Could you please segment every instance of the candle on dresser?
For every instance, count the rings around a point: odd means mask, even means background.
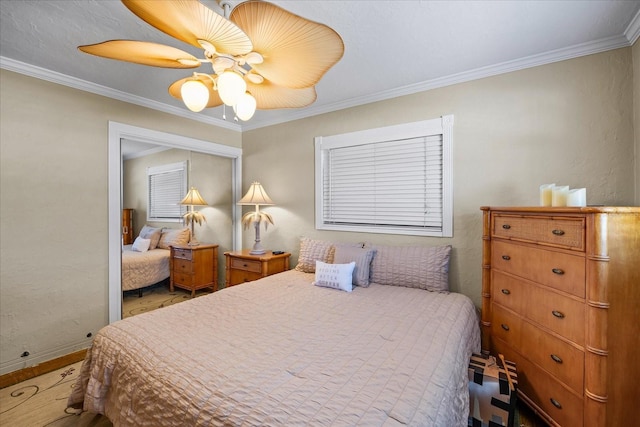
[[[584,207],[586,206],[586,188],[580,188],[578,189],[570,189],[567,196],[567,206]]]
[[[569,189],[569,186],[555,186],[552,191],[552,207],[565,207],[567,204],[567,197]]]
[[[545,184],[540,186],[540,206],[552,206],[552,191],[555,186],[555,184]]]

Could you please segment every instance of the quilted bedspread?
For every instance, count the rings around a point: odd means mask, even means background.
[[[467,426],[468,388],[467,366],[471,353],[480,349],[480,335],[475,307],[465,295],[374,284],[367,288],[356,287],[351,293],[311,285],[315,275],[292,270],[120,321],[105,327],[97,335],[83,365],[81,375],[68,402],[69,406],[104,414],[117,426],[274,426],[307,425],[330,426]]]
[[[122,290],[125,291],[138,289],[155,284],[169,277],[170,275],[170,269],[169,265],[170,251],[166,249],[153,249],[146,252],[137,252],[131,250],[131,245],[126,245],[122,253]]]

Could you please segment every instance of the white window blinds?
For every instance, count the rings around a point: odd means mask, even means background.
[[[433,130],[434,120],[398,126],[331,137],[320,137],[316,139],[316,216],[316,228],[323,229],[442,236],[451,236],[450,134],[446,135],[441,125]]]
[[[148,198],[147,221],[167,221],[171,222],[181,220],[183,215],[186,211],[185,207],[179,204],[187,192],[186,161],[177,163],[147,168],[148,192]]]

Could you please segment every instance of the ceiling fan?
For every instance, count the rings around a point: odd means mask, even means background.
[[[317,98],[315,86],[327,71],[340,60],[344,52],[344,44],[337,32],[325,25],[308,20],[266,1],[251,0],[240,3],[229,13],[231,6],[228,0],[218,0],[226,16],[220,15],[197,0],[158,1],[154,0],[122,0],[123,4],[132,12],[150,25],[179,40],[204,50],[204,59],[200,59],[180,49],[156,43],[130,40],[113,40],[77,47],[80,51],[98,56],[151,66],[182,69],[198,68],[204,63],[211,63],[214,74],[196,72],[169,85],[169,94],[182,100],[189,109],[195,112],[224,104],[233,107],[236,117],[242,120],[249,120],[257,109],[301,108],[312,104]]]

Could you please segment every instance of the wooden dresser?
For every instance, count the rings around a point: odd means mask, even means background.
[[[640,236],[640,208],[619,207],[552,208],[482,207],[483,218],[482,331],[482,351],[494,354],[500,353],[517,364],[520,398],[553,426],[626,426],[638,421],[634,408],[640,401]]]
[[[199,289],[210,288],[216,292],[218,288],[217,284],[218,278],[218,245],[201,244],[197,246],[171,246],[170,259],[170,291],[173,291],[175,287],[191,290],[191,297],[195,296],[195,291]]]
[[[225,252],[226,262],[226,286],[232,286],[259,279],[267,276],[285,271],[289,269],[289,262],[291,254],[287,252],[280,254],[275,254],[271,251],[266,251],[266,253],[261,255],[251,255],[249,248],[241,251]]]
[[[134,209],[122,209],[122,236],[123,244],[126,245],[132,244],[134,242],[133,218]]]

